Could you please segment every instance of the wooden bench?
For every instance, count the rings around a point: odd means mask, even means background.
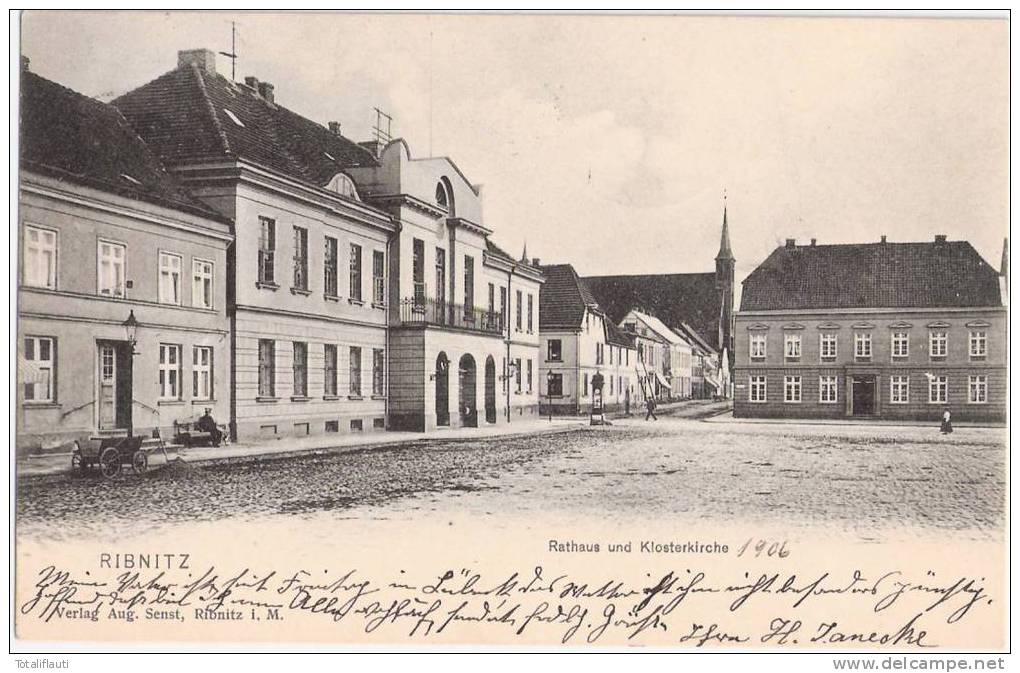
[[[197,421],[180,421],[176,420],[173,422],[174,438],[174,442],[189,448],[196,445],[211,444],[212,440],[212,435],[208,432],[196,429]],[[222,433],[221,445],[226,444],[228,435],[224,425],[216,424]]]

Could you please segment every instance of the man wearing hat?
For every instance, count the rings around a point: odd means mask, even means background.
[[[205,432],[210,434],[211,442],[214,447],[218,447],[223,439],[223,433],[218,427],[214,419],[211,415],[211,408],[204,408],[204,414],[198,421],[196,426],[199,431]]]

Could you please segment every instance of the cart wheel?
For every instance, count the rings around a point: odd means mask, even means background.
[[[112,478],[116,476],[121,471],[121,461],[120,454],[117,448],[113,447],[107,447],[100,455],[99,460],[101,472],[105,477]]]
[[[132,466],[135,473],[140,475],[146,472],[148,465],[148,461],[147,454],[142,451],[137,451],[132,460]]]
[[[75,440],[71,458],[71,464],[72,472],[77,473],[84,474],[86,470],[83,460],[82,453],[79,443]]]

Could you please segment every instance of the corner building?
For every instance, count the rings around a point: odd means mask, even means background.
[[[857,418],[937,420],[947,408],[956,420],[1003,421],[1007,411],[1007,347],[1006,268],[997,273],[969,243],[936,236],[934,242],[857,244],[851,245],[798,245],[791,239],[775,251],[744,280],[741,307],[735,318],[736,353],[734,415],[740,417]]]

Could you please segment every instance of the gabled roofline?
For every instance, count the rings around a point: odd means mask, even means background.
[[[430,157],[414,157],[411,152],[408,143],[402,136],[392,140],[384,146],[382,151],[384,151],[392,145],[399,144],[403,146],[409,161],[417,162],[422,161],[434,161],[438,160],[447,162],[477,197],[481,191],[471,182],[451,158],[445,155]]]

